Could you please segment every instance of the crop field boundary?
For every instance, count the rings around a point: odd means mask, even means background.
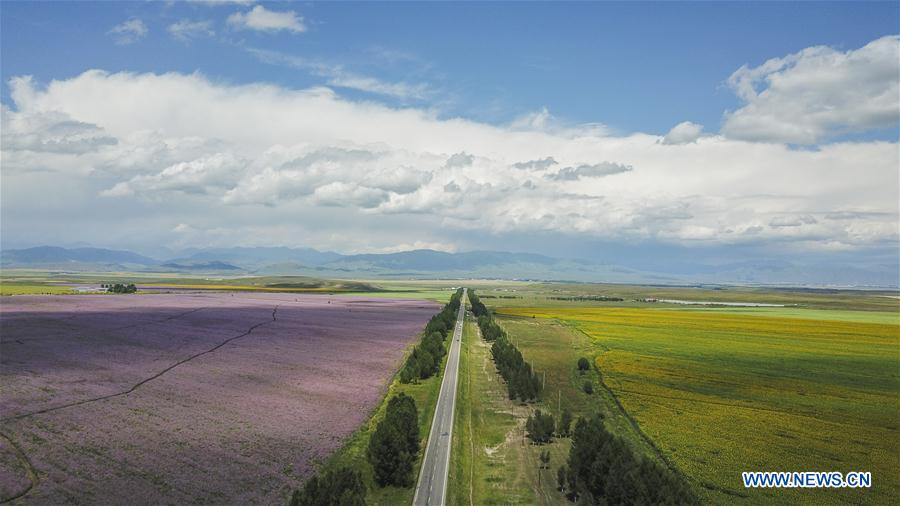
[[[248,328],[244,333],[231,337],[208,349],[197,353],[181,360],[169,366],[155,374],[142,380],[135,384],[127,390],[74,402],[8,417],[0,419],[0,422],[9,422],[27,418],[38,415],[109,399],[130,394],[145,384],[158,378],[170,371],[180,366],[204,355],[212,353],[226,345],[234,341],[250,334],[257,328],[277,320],[277,314],[278,304],[272,309],[272,319],[255,324]]]
[[[13,450],[17,459],[26,471],[30,483],[23,489],[9,497],[0,499],[0,504],[5,504],[11,502],[24,496],[36,487],[40,482],[38,473],[27,455],[16,442],[2,431],[0,431],[0,437],[7,441]]]

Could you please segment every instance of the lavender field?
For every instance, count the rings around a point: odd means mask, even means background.
[[[202,293],[161,295],[5,297],[0,306],[0,500],[36,504],[90,503],[97,504],[161,504],[188,503],[277,504],[360,425],[377,403],[404,350],[439,306],[430,302],[307,295]]]

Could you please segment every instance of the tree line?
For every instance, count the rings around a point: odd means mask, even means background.
[[[441,311],[432,317],[426,326],[419,345],[415,346],[408,357],[400,373],[400,383],[409,383],[428,378],[437,373],[446,350],[444,342],[448,334],[454,328],[462,296],[462,289],[460,288],[452,295],[450,300]]]
[[[492,342],[491,353],[498,371],[505,381],[507,385],[509,399],[518,399],[524,402],[536,400],[540,395],[543,386],[539,376],[534,372],[530,363],[525,361],[521,353],[510,341],[507,333],[494,320],[491,314],[473,291],[469,290],[469,298],[473,312],[477,317],[477,322],[483,338],[487,341]]]
[[[570,500],[583,504],[624,504],[675,505],[698,504],[698,500],[682,477],[652,461],[636,454],[623,439],[617,437],[607,430],[600,415],[595,415],[589,418],[579,418],[572,435],[572,441],[567,464],[559,468],[557,474],[559,488]]]

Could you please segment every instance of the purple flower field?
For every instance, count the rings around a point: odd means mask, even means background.
[[[352,433],[378,404],[404,350],[440,306],[431,302],[317,295],[204,293],[164,295],[17,296],[0,299],[0,502],[17,496],[25,504],[181,504],[185,503],[278,504]]]

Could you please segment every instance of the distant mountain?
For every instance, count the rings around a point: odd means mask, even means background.
[[[310,248],[264,247],[234,247],[227,248],[188,249],[180,253],[181,257],[170,261],[179,262],[184,260],[197,261],[221,261],[226,262],[249,269],[257,269],[263,266],[273,264],[291,263],[306,266],[316,266],[342,258],[340,254],[328,251],[323,252]]]
[[[344,255],[307,248],[255,247],[192,249],[178,252],[174,258],[161,261],[132,252],[88,247],[71,249],[42,246],[34,248],[5,250],[0,253],[3,268],[26,268],[79,271],[113,271],[203,273],[254,275],[300,275],[318,278],[336,278],[351,279],[388,277],[439,278],[490,278],[622,283],[673,284],[691,283],[800,286],[865,286],[896,287],[900,278],[897,265],[872,266],[810,265],[780,260],[767,260],[714,265],[699,263],[661,261],[641,267],[632,268],[609,264],[598,260],[560,259],[537,254],[484,251],[452,253],[424,249],[393,253]]]
[[[342,269],[375,271],[379,270],[431,272],[452,271],[468,271],[513,264],[529,264],[549,266],[559,263],[558,259],[535,254],[510,253],[504,252],[478,251],[459,253],[450,253],[425,249],[393,253],[348,255],[323,264],[322,267]]]
[[[56,268],[79,270],[86,266],[94,266],[110,268],[139,268],[160,264],[157,260],[135,253],[128,251],[84,247],[69,249],[50,246],[40,246],[31,248],[7,250],[0,251],[0,265],[7,268],[14,267]]]
[[[205,262],[181,263],[169,262],[161,264],[159,267],[164,270],[183,271],[216,272],[219,271],[238,271],[242,270],[241,268],[221,261],[207,261]]]

